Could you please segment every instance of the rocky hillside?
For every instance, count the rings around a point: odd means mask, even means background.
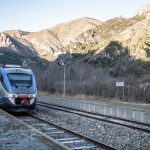
[[[138,11],[138,15],[141,16],[149,17],[150,15],[150,4],[146,4],[148,5],[145,5],[142,9]]]
[[[18,30],[7,31],[3,33],[0,33],[0,47],[9,47],[14,51],[23,53],[23,51],[30,54],[30,52],[40,57],[51,61],[56,59],[59,55],[67,52],[72,53],[86,54],[89,52],[93,52],[97,54],[102,52],[108,44],[112,41],[117,41],[123,45],[123,46],[128,47],[129,53],[137,58],[147,59],[147,54],[141,50],[141,46],[145,43],[139,42],[142,38],[144,42],[148,40],[147,33],[150,18],[149,15],[149,7],[146,7],[144,12],[143,8],[137,15],[133,17],[128,19],[124,18],[116,18],[103,22],[94,19],[88,18],[83,18],[79,19],[66,23],[58,25],[53,28],[44,30],[37,32],[27,32]],[[142,33],[140,36],[137,32]]]
[[[19,30],[8,30],[10,31],[6,31],[4,32],[15,38],[18,38],[19,39],[26,35],[30,33],[30,32]]]
[[[13,30],[0,33],[1,37],[0,38],[0,46],[3,47],[8,47],[12,49],[14,51],[24,51],[28,51],[32,53],[36,53],[39,57],[49,60],[53,60],[58,57],[58,55],[62,53],[61,49],[72,41],[73,41],[80,35],[88,30],[96,27],[102,23],[103,22],[94,19],[88,18],[82,18],[66,23],[60,24],[53,28],[44,30],[37,32],[31,32],[33,33],[17,30]],[[22,45],[19,49],[17,45]]]
[[[64,50],[67,49],[75,52],[79,51],[78,52],[86,53],[89,51],[97,50],[98,52],[112,40],[112,38],[122,32],[129,27],[135,24],[143,18],[140,17],[134,17],[130,19],[122,18],[115,18],[107,21],[96,27],[85,32],[79,36],[73,41],[75,42],[70,42],[67,46],[63,48]]]
[[[78,36],[74,42],[70,42],[66,47],[63,47],[64,50],[67,49],[74,52],[83,53],[87,53],[91,51],[95,51],[97,53],[101,53],[99,52],[104,51],[104,48],[112,41],[117,41],[122,44],[126,47],[127,46],[129,50],[129,53],[137,58],[145,58],[146,60],[146,56],[143,52],[143,55],[142,55],[138,53],[142,53],[137,50],[135,51],[132,49],[139,49],[139,45],[143,43],[149,38],[145,36],[148,36],[149,28],[150,17],[141,15],[137,15],[132,18],[127,19],[123,18],[115,18],[107,21],[96,27],[85,32],[79,36]],[[140,39],[144,39],[139,43]],[[132,39],[134,36],[134,42],[133,39]],[[141,33],[141,34],[138,33],[142,32]]]
[[[18,38],[22,37],[21,36],[20,32],[18,35],[16,31],[15,33],[10,32],[8,33],[9,32],[6,33],[2,32],[4,33],[0,33],[0,48],[7,48],[11,51],[10,52],[12,51],[17,53],[21,55],[28,56],[36,55],[36,51],[29,45],[27,45],[19,41]],[[17,35],[17,39],[16,37]],[[13,34],[13,37],[12,35]]]
[[[22,37],[28,34],[29,34],[29,32],[12,30],[13,31],[9,31],[0,33],[0,63],[1,65],[8,64],[18,64],[22,65],[23,63],[30,64],[35,64],[33,65],[39,64],[43,64],[47,63],[47,61],[43,59],[40,58],[35,49],[32,48],[29,44],[22,41]]]

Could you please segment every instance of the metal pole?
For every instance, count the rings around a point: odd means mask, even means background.
[[[66,80],[65,77],[66,79],[65,70],[65,62],[64,64],[64,84],[63,93],[63,97],[65,97],[66,84],[65,81]]]
[[[118,86],[116,85],[116,101],[118,101]],[[119,81],[117,79],[116,83]]]
[[[125,86],[124,81],[123,79],[123,98],[121,99],[125,100],[125,98],[124,95],[125,97],[124,92],[124,84]]]
[[[118,87],[116,85],[116,101],[118,101]]]

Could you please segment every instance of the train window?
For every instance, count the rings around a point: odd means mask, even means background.
[[[10,81],[11,85],[17,88],[18,87],[30,87],[32,84],[32,76],[30,74],[18,73],[10,73],[9,72],[8,77]]]
[[[8,92],[8,86],[7,88],[6,83],[2,82],[4,81],[4,79],[2,75],[1,73],[0,77],[0,81],[4,89]]]

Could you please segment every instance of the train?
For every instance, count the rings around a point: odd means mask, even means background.
[[[24,112],[35,111],[36,107],[36,102],[37,96],[36,98],[37,93],[37,89],[35,77],[33,72],[31,69],[22,67],[23,66],[15,65],[5,65],[0,67],[0,109],[1,109],[12,112]]]

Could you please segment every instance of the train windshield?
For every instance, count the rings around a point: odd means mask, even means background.
[[[12,86],[17,87],[15,88],[22,87],[27,87],[28,88],[32,86],[32,76],[30,74],[18,73],[8,73],[8,77]]]

